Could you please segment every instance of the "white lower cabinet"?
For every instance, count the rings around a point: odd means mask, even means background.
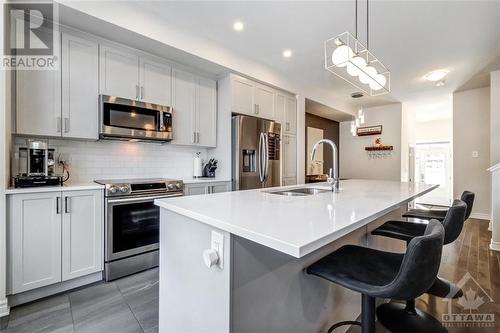
[[[193,195],[208,194],[215,193],[219,193],[231,191],[231,182],[216,182],[212,183],[201,183],[185,184],[185,196]]]
[[[101,192],[90,190],[88,191],[73,191],[63,192],[64,208],[62,222],[62,281],[67,280],[93,273],[102,270],[103,253],[102,238],[103,240],[102,205],[103,204]]]
[[[102,190],[90,190],[84,191],[52,192],[8,195],[8,294],[15,294],[100,271],[103,269],[102,257],[103,245],[103,234]]]

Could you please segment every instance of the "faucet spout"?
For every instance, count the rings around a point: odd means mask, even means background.
[[[311,161],[314,161],[316,154],[317,149],[319,145],[325,143],[331,146],[333,159],[332,162],[332,167],[329,171],[329,175],[328,176],[327,181],[332,187],[332,192],[338,192],[339,186],[338,165],[337,167],[338,159],[338,149],[336,144],[332,141],[328,139],[322,139],[315,143],[312,150],[311,157]]]

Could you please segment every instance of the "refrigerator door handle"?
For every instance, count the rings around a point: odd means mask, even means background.
[[[263,149],[262,145],[263,141],[263,133],[260,133],[258,149],[258,159],[259,177],[260,181],[263,182],[263,160],[264,160],[263,155]]]
[[[264,141],[265,153],[264,151],[265,161],[264,159],[265,166],[264,171],[265,169],[264,176],[264,180],[265,182],[268,178],[269,162],[269,148],[268,137],[267,133],[264,133],[263,137]]]

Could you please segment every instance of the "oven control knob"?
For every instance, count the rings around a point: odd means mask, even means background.
[[[121,186],[120,188],[120,192],[125,193],[129,192],[128,191],[128,187],[126,186]]]
[[[168,190],[174,190],[175,186],[175,185],[171,183],[167,185]]]
[[[109,192],[113,194],[115,194],[118,190],[119,189],[115,186],[111,186],[109,189]]]
[[[177,189],[182,189],[182,187],[183,187],[181,183],[176,183],[176,185],[175,185]]]

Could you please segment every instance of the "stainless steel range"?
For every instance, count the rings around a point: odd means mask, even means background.
[[[181,196],[184,195],[184,185],[182,181],[166,179],[128,179],[124,180],[96,180],[96,182],[105,186],[105,277],[107,281],[138,272],[150,268],[158,266],[159,252],[159,234],[160,212],[159,208],[153,204],[155,199]]]

